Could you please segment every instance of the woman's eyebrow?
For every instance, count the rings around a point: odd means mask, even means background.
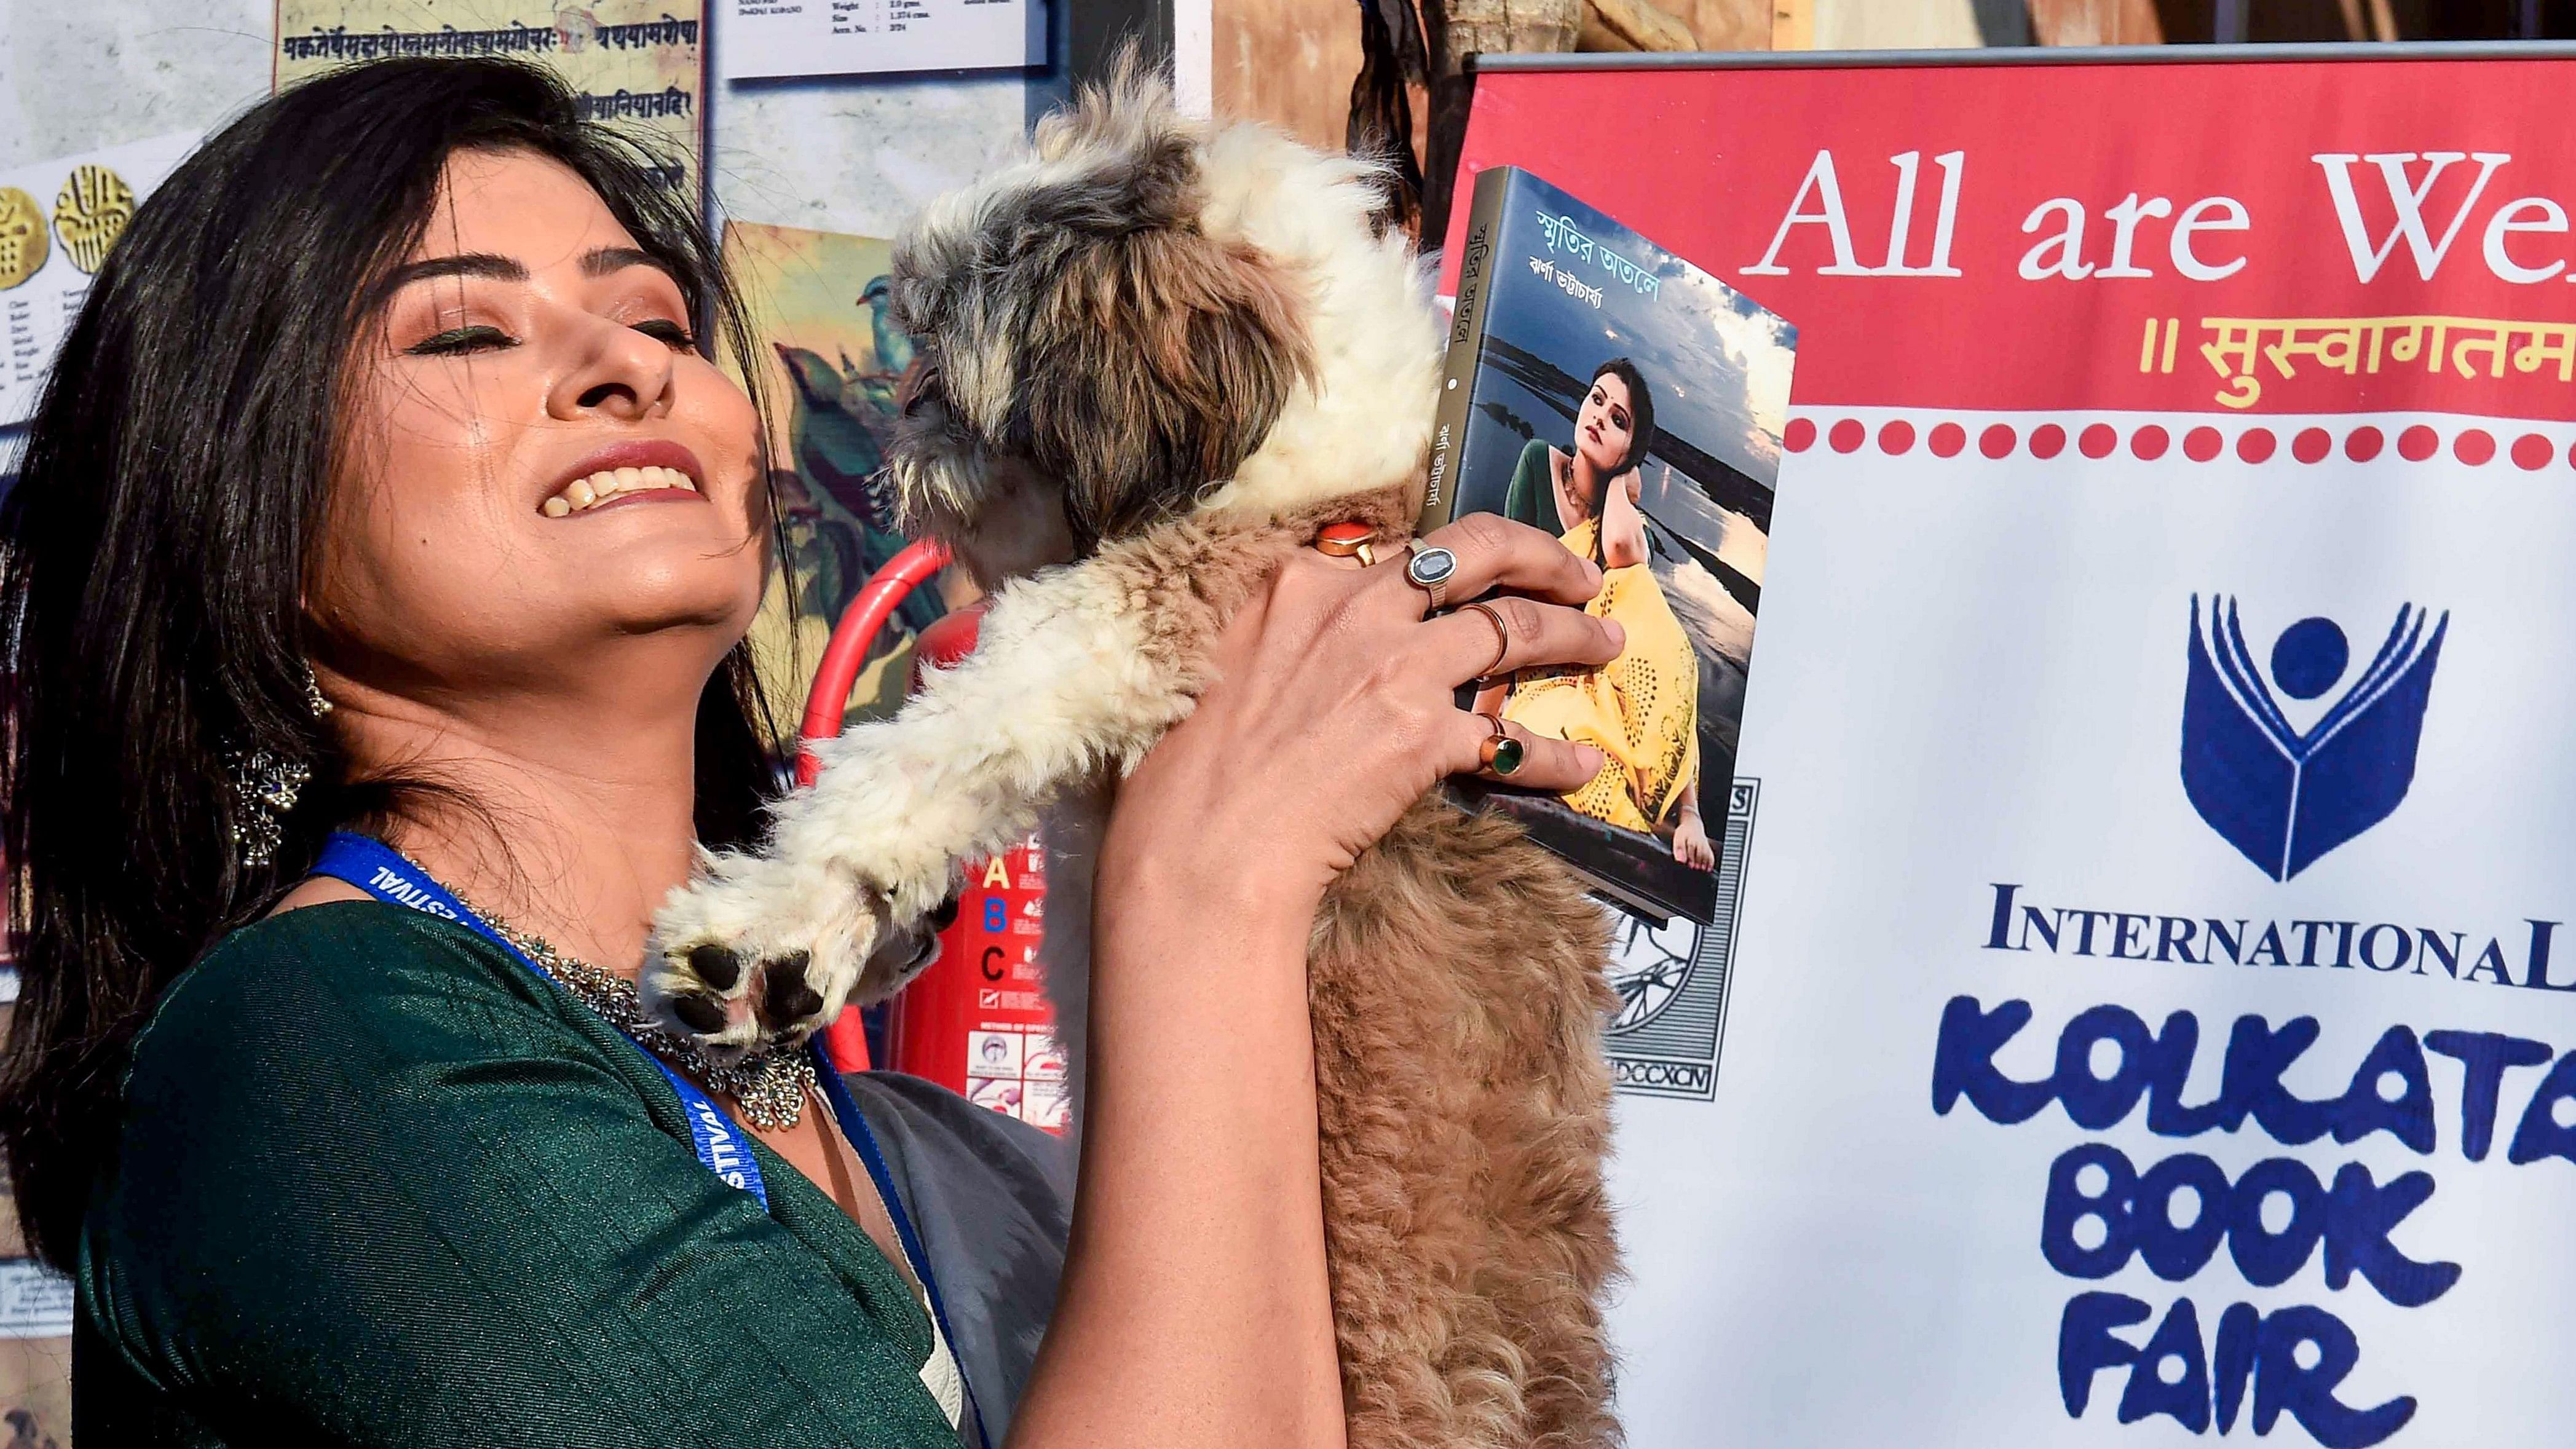
[[[672,275],[671,268],[664,260],[638,248],[628,247],[602,247],[586,253],[582,259],[581,270],[586,277],[598,278],[629,267],[644,266]]]
[[[515,259],[491,253],[465,253],[409,263],[397,268],[387,277],[385,291],[390,292],[418,281],[444,277],[480,277],[508,281],[525,282],[529,275],[525,267]]]
[[[419,281],[444,277],[474,277],[525,283],[531,277],[526,267],[514,258],[492,253],[465,253],[408,263],[388,275],[386,290],[392,291]],[[660,258],[634,247],[599,247],[584,254],[580,263],[583,276],[597,278],[638,265],[670,274],[671,268]]]

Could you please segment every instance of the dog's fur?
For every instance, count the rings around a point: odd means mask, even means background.
[[[892,992],[919,958],[925,919],[956,891],[961,862],[1024,835],[1042,808],[1097,805],[1209,683],[1212,644],[1232,613],[1326,522],[1355,518],[1402,537],[1421,499],[1442,329],[1405,242],[1371,225],[1379,197],[1371,170],[1248,125],[1213,127],[1180,116],[1161,87],[1132,72],[1039,128],[1035,159],[935,204],[896,252],[897,319],[924,347],[892,465],[909,521],[948,540],[998,589],[969,660],[934,675],[900,717],[820,743],[821,779],[779,806],[765,855],[719,857],[662,911],[644,985],[648,1007],[719,1051],[810,1031],[844,1006]],[[1596,1448],[1616,1442],[1597,1299],[1616,1262],[1600,1171],[1608,1136],[1606,926],[1563,867],[1505,823],[1432,800],[1417,805],[1331,888],[1312,934],[1309,965],[1331,1284],[1353,1449]],[[1088,861],[1050,869],[1049,957],[1080,941]],[[1060,851],[1097,819],[1051,828]]]

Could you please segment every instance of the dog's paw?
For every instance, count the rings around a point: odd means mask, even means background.
[[[649,1020],[675,1035],[695,1041],[715,1060],[728,1060],[760,1044],[797,1043],[831,1021],[851,1002],[879,999],[915,976],[936,957],[936,941],[926,923],[900,929],[891,923],[882,893],[852,878],[742,854],[710,857],[705,876],[674,893],[657,915],[639,986],[639,1001]]]

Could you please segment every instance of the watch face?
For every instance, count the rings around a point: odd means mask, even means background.
[[[1701,927],[1685,918],[1676,917],[1662,927],[1654,926],[1606,903],[1599,903],[1612,926],[1612,957],[1609,967],[1610,982],[1619,999],[1619,1008],[1608,1028],[1614,1032],[1633,1030],[1656,1017],[1677,998],[1692,973]]]

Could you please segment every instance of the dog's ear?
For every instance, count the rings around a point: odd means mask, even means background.
[[[1294,387],[1311,369],[1297,286],[1274,262],[1247,245],[1216,242],[1201,232],[1198,213],[1206,201],[1198,167],[1203,128],[1180,115],[1170,89],[1131,46],[1118,58],[1110,85],[1064,116],[1039,142],[1041,155],[1109,157],[1098,173],[1123,180],[1121,217],[1070,256],[1057,298],[1068,311],[1065,354],[1023,382],[1028,442],[1039,465],[1067,481],[1067,516],[1086,541],[1128,530],[1193,504],[1205,486],[1225,482],[1264,440]]]
[[[1261,442],[1310,365],[1297,280],[1250,246],[1212,240],[1200,229],[1202,125],[1178,113],[1167,87],[1131,57],[1112,82],[1039,126],[1035,163],[983,190],[934,207],[896,251],[894,288],[898,320],[934,353],[940,426],[913,433],[922,465],[909,471],[928,507],[970,528],[980,507],[979,458],[1018,456],[1064,488],[1066,517],[1082,547],[1188,507],[1206,488],[1226,481]]]
[[[1065,486],[1067,519],[1086,545],[1184,510],[1209,489],[1228,480],[1263,441],[1309,365],[1296,290],[1271,261],[1248,247],[1215,242],[1191,227],[1144,230],[1097,241],[1069,258],[1058,299],[1061,325],[1021,386],[1010,443]]]

